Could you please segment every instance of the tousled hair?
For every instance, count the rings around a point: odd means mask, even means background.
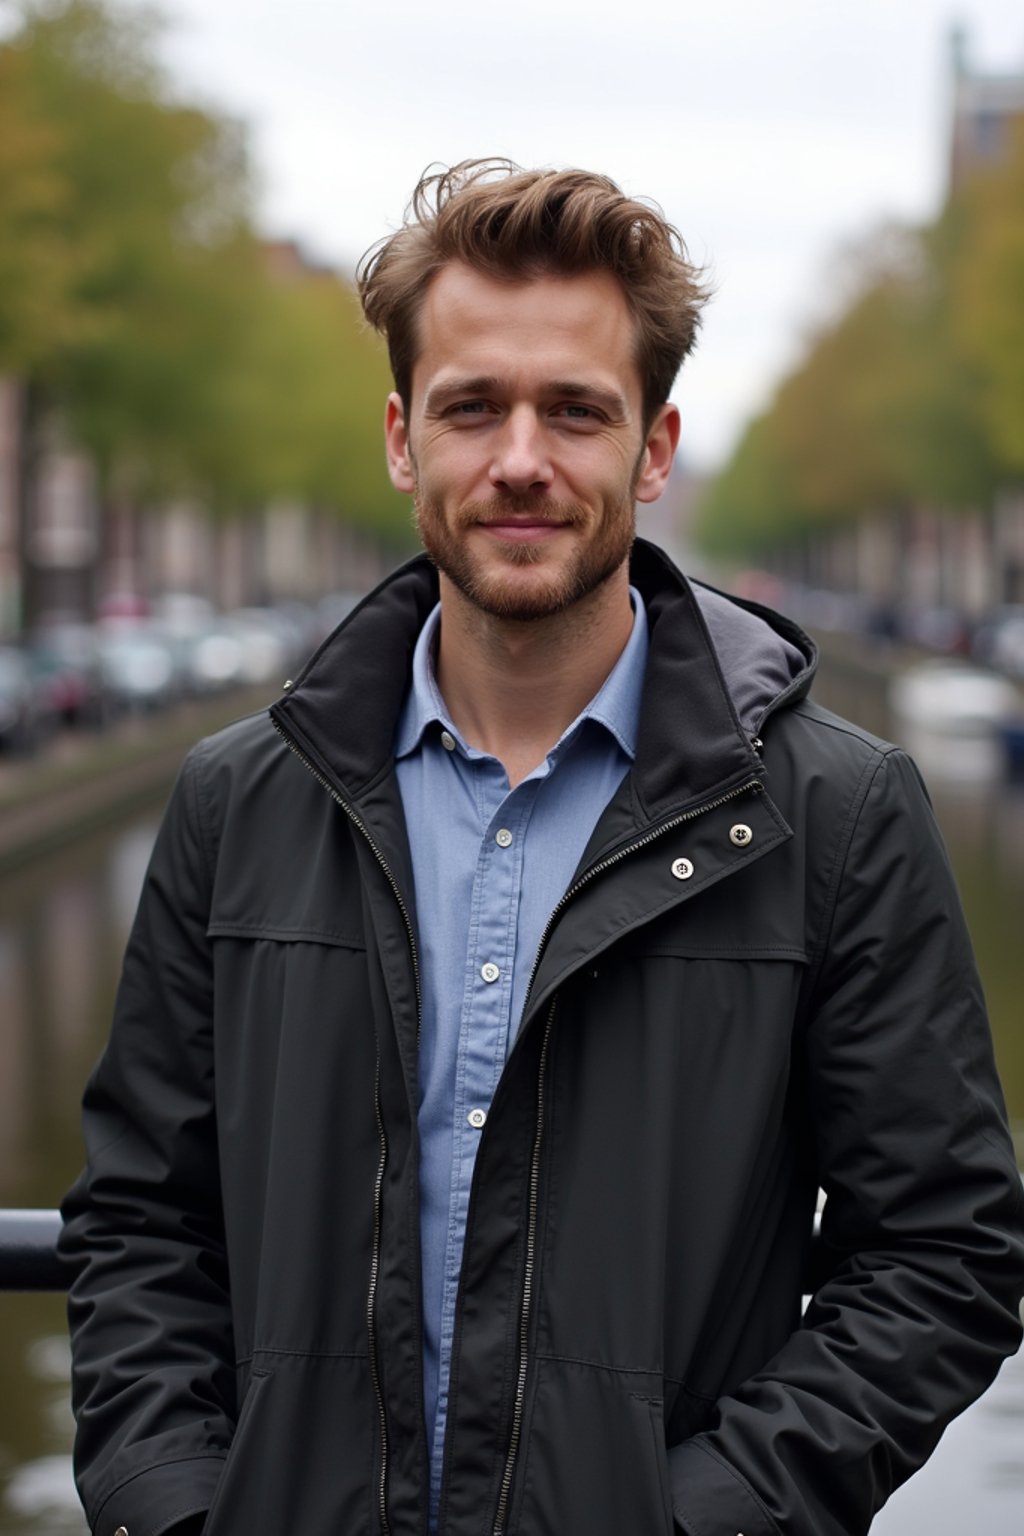
[[[408,413],[412,371],[417,356],[419,312],[428,286],[447,263],[457,260],[490,277],[522,281],[548,274],[567,276],[605,270],[617,279],[636,323],[636,358],[641,378],[646,423],[667,399],[681,363],[694,346],[702,308],[709,294],[700,270],[691,264],[679,233],[654,206],[629,198],[609,177],[580,170],[525,170],[506,159],[465,160],[448,169],[427,170],[415,189],[402,228],[372,246],[360,262],[356,278],[365,317],[386,339],[395,385]]]

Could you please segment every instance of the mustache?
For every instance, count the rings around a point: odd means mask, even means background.
[[[467,502],[458,510],[458,521],[461,526],[499,523],[517,519],[542,522],[571,527],[580,526],[586,519],[586,511],[579,503],[533,494],[504,493],[481,501]]]

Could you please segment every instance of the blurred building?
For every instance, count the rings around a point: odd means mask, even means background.
[[[0,375],[0,638],[15,637],[36,614],[45,613],[77,618],[93,611],[101,548],[96,471],[88,457],[66,441],[58,419],[52,416],[30,425],[29,390],[20,379]]]
[[[63,436],[59,420],[49,416],[34,433],[28,429],[24,385],[16,378],[0,375],[0,643],[46,620],[90,620],[105,609],[144,611],[153,599],[166,592],[192,591],[223,609],[293,599],[312,601],[333,590],[369,588],[393,565],[394,551],[381,549],[371,536],[342,524],[333,511],[282,501],[234,517],[217,515],[199,501],[178,501],[142,508],[119,494],[101,496],[94,464]]]
[[[198,500],[176,500],[164,505],[143,505],[122,490],[101,491],[95,465],[65,437],[59,414],[34,407],[28,386],[18,378],[0,375],[0,641],[14,638],[44,620],[90,620],[103,611],[142,612],[161,593],[188,591],[224,609],[294,599],[311,601],[338,589],[360,590],[374,584],[394,562],[394,550],[381,548],[373,537],[343,525],[335,511],[284,500],[234,516],[219,515]],[[290,241],[273,241],[262,248],[267,271],[284,284],[310,275],[335,277]]]
[[[707,477],[693,471],[680,450],[675,456],[668,485],[659,500],[639,508],[638,533],[660,545],[686,571],[695,575],[702,574],[702,562],[693,545],[692,530],[696,511],[707,484]]]
[[[968,32],[959,25],[951,34],[953,93],[949,177],[950,190],[955,191],[974,170],[996,162],[1008,152],[1013,133],[1024,120],[1024,60],[1017,71],[1006,73],[980,73],[971,68]]]

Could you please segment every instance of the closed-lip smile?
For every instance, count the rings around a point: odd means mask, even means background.
[[[552,536],[571,525],[567,522],[557,521],[533,515],[523,515],[508,514],[495,518],[481,520],[477,525],[496,536],[513,541],[524,541]]]

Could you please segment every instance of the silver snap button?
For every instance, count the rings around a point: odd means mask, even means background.
[[[513,841],[513,834],[508,829],[502,828],[495,834],[495,840],[500,847],[505,848],[509,847]]]
[[[487,962],[481,967],[480,974],[483,980],[487,983],[494,983],[500,977],[500,971],[497,965],[491,962]]]
[[[729,834],[730,840],[736,847],[744,847],[750,844],[753,836],[751,828],[745,824],[740,823],[733,825]]]
[[[441,745],[449,752],[454,751],[456,744],[455,739],[449,731],[443,730],[441,734]]]
[[[680,880],[686,880],[692,877],[694,871],[694,867],[691,861],[686,858],[678,858],[671,864],[671,871],[674,877]]]
[[[487,1116],[485,1110],[478,1108],[474,1108],[468,1113],[467,1118],[469,1125],[476,1129],[481,1129],[486,1122]]]

